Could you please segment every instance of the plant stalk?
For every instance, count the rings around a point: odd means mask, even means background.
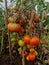
[[[5,20],[6,24],[5,23],[6,27],[8,23],[8,13],[7,4],[7,0],[5,0],[5,14],[6,12],[5,16]],[[12,64],[12,57],[11,46],[10,34],[10,33],[7,29],[8,33],[8,37],[9,47],[10,58]]]
[[[22,65],[25,65],[25,61],[24,52],[24,47],[22,50]]]
[[[3,48],[3,41],[4,37],[3,39],[4,31],[2,31],[2,34],[1,45],[0,55],[1,55]]]

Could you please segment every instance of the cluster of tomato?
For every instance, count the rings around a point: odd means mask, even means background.
[[[26,46],[28,44],[34,46],[35,46],[39,45],[40,41],[38,37],[36,36],[32,36],[34,37],[30,38],[29,35],[25,35],[23,39],[24,40],[19,40],[18,43],[18,45],[23,47],[26,43]]]
[[[21,25],[22,22],[24,22],[24,19],[18,19],[15,23],[14,20],[12,17],[9,17],[8,20],[8,30],[11,32],[19,32],[24,33],[25,31],[23,27]],[[28,35],[24,35],[24,37],[22,39],[18,40],[18,45],[21,47],[25,46],[25,45],[38,46],[40,42],[39,38],[37,36],[33,36],[31,37]],[[38,53],[35,49],[31,48],[29,51],[29,53],[25,51],[24,56],[26,56],[26,59],[30,61],[34,61],[38,55]],[[34,16],[34,20],[33,18],[34,22],[39,23],[40,22],[40,18],[38,14],[35,14]],[[45,21],[46,17],[47,17],[45,11],[44,13],[43,18]],[[31,24],[31,27],[34,28],[34,26],[35,25]]]
[[[30,36],[29,35],[25,35],[24,38],[24,40],[25,44],[29,44],[33,46],[35,46],[39,45],[40,41],[38,37],[36,36],[34,36],[30,38]]]
[[[29,50],[29,54],[26,50],[24,53],[25,58],[26,56],[26,60],[30,61],[34,61],[38,55],[38,53],[34,48],[30,48]]]
[[[20,24],[23,22],[24,22],[25,18],[19,19],[15,22],[17,23],[14,23],[14,19],[11,17],[9,17],[8,20],[9,24],[8,22],[8,30],[11,32],[19,32],[23,33],[25,31],[23,27],[22,28]],[[39,23],[40,22],[40,18],[38,14],[34,14],[34,16],[33,20],[37,23]],[[47,17],[47,15],[45,11],[43,15],[43,19],[44,21]],[[34,29],[34,25],[30,25],[33,27]]]
[[[19,40],[18,43],[19,46],[22,47],[26,44],[28,49],[29,49],[29,52],[25,51],[24,54],[24,55],[26,58],[26,60],[30,61],[34,61],[38,55],[38,52],[33,48],[31,48],[31,46],[35,46],[39,45],[40,41],[38,37],[34,36],[31,38],[30,39],[29,35],[25,35],[23,39],[24,40]]]
[[[24,21],[22,20],[17,20],[17,22],[15,23],[13,18],[11,17],[9,17],[8,20],[8,30],[11,32],[17,32],[24,33],[24,31],[25,31],[23,27],[21,27],[20,22]]]

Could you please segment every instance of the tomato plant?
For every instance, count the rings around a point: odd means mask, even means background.
[[[28,63],[27,65],[30,63],[30,64],[32,63],[34,65],[38,65],[39,62],[40,65],[44,64],[42,65],[45,65],[45,60],[49,60],[47,57],[49,53],[48,48],[49,48],[49,44],[47,43],[49,43],[48,38],[49,40],[48,34],[49,36],[49,18],[47,12],[48,14],[49,9],[46,8],[49,8],[49,3],[45,3],[44,0],[10,0],[10,4],[9,6],[7,0],[5,0],[5,7],[1,8],[3,9],[0,8],[0,41],[1,41],[0,43],[1,51],[0,55],[4,56],[6,53],[9,58],[8,54],[9,56],[10,54],[10,60],[12,64],[14,60],[14,62],[16,65],[18,61],[18,65],[19,63],[19,59],[22,59],[22,63],[20,63],[20,65],[26,65],[26,61]],[[15,63],[14,59],[15,61],[16,59],[16,63]],[[7,65],[9,64],[4,64]],[[3,53],[4,55],[2,55]],[[2,0],[1,1],[2,3]]]

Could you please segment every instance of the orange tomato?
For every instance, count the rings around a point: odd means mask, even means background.
[[[37,23],[41,22],[40,21],[39,15],[37,14],[35,14],[34,17],[34,21]]]
[[[36,50],[33,54],[36,56],[38,56],[38,52]]]
[[[21,26],[19,24],[13,23],[9,23],[8,26],[8,30],[11,32],[18,32],[20,30]]]
[[[14,21],[15,20],[11,17],[9,17],[8,20],[9,23],[13,23]]]
[[[27,48],[30,49],[31,47],[31,45],[29,44],[27,44]]]
[[[25,35],[24,37],[24,41],[26,44],[30,44],[30,36],[29,35]]]
[[[35,59],[35,55],[34,55],[30,53],[29,55],[29,59],[30,61],[34,61]]]
[[[34,53],[35,51],[35,49],[31,48],[30,51],[30,53]]]
[[[30,41],[30,44],[34,46],[35,46],[39,45],[40,41],[38,37],[35,36],[33,37],[32,38]]]

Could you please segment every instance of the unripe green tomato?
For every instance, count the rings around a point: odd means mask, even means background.
[[[23,47],[25,44],[23,40],[19,40],[18,43],[19,46]]]

